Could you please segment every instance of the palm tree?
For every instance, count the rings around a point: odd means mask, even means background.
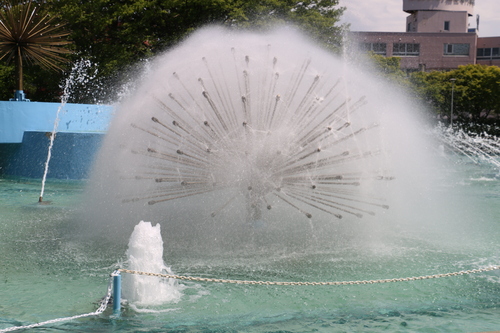
[[[66,38],[71,32],[64,30],[64,25],[53,23],[55,17],[45,14],[40,13],[39,8],[32,0],[23,1],[23,2],[6,4],[4,3],[0,9],[0,60],[5,59],[9,62],[14,61],[17,77],[17,89],[13,100],[26,101],[23,90],[23,68],[24,62],[31,64],[37,64],[48,69],[61,70],[60,64],[69,61],[60,55],[71,53],[65,46],[72,43]]]

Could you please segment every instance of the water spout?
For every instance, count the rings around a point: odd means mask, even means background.
[[[171,273],[170,269],[166,266],[163,260],[163,242],[160,231],[160,225],[153,226],[150,222],[142,221],[136,225],[128,243],[127,258],[127,268],[134,271],[153,273]],[[124,278],[123,287],[123,295],[127,299],[128,303],[134,306],[151,306],[158,305],[168,302],[175,302],[179,300],[181,296],[181,286],[174,280],[163,280],[157,277],[144,276],[131,274],[127,274]]]
[[[401,158],[412,171],[411,161],[418,156],[414,129],[405,128],[407,123],[417,124],[416,116],[407,118],[408,112],[400,109],[398,95],[386,93],[384,85],[374,83],[355,68],[346,69],[341,61],[296,33],[280,31],[267,35],[245,33],[237,34],[215,28],[199,32],[180,47],[164,55],[151,64],[153,68],[134,94],[120,106],[96,165],[91,188],[99,189],[91,195],[94,207],[105,205],[114,212],[110,218],[95,218],[106,224],[114,220],[127,221],[132,217],[168,222],[172,244],[176,243],[174,233],[184,239],[187,234],[195,247],[204,242],[242,244],[254,234],[288,242],[293,237],[316,239],[330,233],[338,233],[339,228],[352,228],[363,220],[384,214],[392,208],[386,193],[387,186],[400,176],[401,169],[395,167],[393,156],[412,150],[410,156]],[[392,135],[400,134],[400,126],[405,134],[394,141]],[[91,209],[105,215],[105,209]]]
[[[84,81],[88,79],[85,69],[89,68],[91,64],[90,61],[78,61],[73,67],[69,76],[65,81],[63,88],[63,93],[61,97],[61,102],[57,109],[55,116],[53,128],[50,134],[49,138],[50,138],[46,161],[44,165],[44,170],[42,180],[42,184],[38,202],[42,204],[45,188],[45,186],[49,170],[49,164],[51,159],[53,147],[59,125],[60,115],[68,101],[71,95],[73,87],[75,83]]]

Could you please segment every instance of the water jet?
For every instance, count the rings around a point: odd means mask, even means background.
[[[244,237],[245,229],[226,228],[227,224],[251,225],[253,221],[266,220],[269,211],[283,217],[269,224],[276,225],[291,216],[294,222],[309,229],[298,232],[311,234],[316,225],[337,224],[329,220],[361,219],[383,213],[390,206],[380,189],[397,177],[386,155],[396,147],[385,138],[400,115],[390,113],[388,104],[369,90],[347,90],[346,86],[362,84],[363,76],[352,75],[357,69],[346,70],[339,60],[296,34],[291,42],[278,35],[233,34],[215,28],[210,32],[195,34],[185,45],[166,54],[152,66],[151,76],[119,109],[117,119],[110,131],[96,168],[93,179],[99,192],[91,195],[101,205],[120,211],[146,215],[157,221],[163,220],[162,211],[178,212],[180,220],[188,208],[198,217],[189,219],[200,228],[225,230],[217,238],[222,242]],[[228,34],[229,43],[223,42],[223,34]],[[376,99],[375,104],[367,105],[369,99]],[[218,36],[207,39],[203,34]],[[203,51],[193,53],[195,46]],[[304,44],[308,46],[299,49],[296,45]],[[174,235],[178,227],[172,227],[171,231]]]
[[[152,223],[141,221],[135,226],[128,243],[128,248],[126,253],[127,259],[126,265],[128,269],[145,272],[156,273],[171,273],[170,268],[165,265],[163,258],[163,242],[160,232],[160,225],[153,226]],[[124,298],[137,310],[141,308],[154,306],[167,302],[174,303],[180,299],[182,287],[174,280],[169,279],[165,281],[158,278],[152,277],[133,275],[126,275],[123,280]]]
[[[152,221],[161,224],[164,260],[177,274],[213,278],[260,281],[342,281],[388,279],[459,271],[499,264],[497,245],[499,237],[498,178],[488,176],[498,171],[493,164],[469,163],[469,157],[443,150],[402,91],[354,66],[348,66],[301,35],[286,29],[269,34],[236,33],[214,28],[196,33],[178,48],[159,57],[134,93],[118,109],[85,193],[65,191],[50,209],[35,211],[7,204],[0,222],[1,259],[17,265],[5,265],[5,293],[10,307],[1,310],[7,325],[55,318],[52,312],[80,311],[102,295],[102,285],[113,268],[127,265],[126,247],[138,221]],[[65,330],[113,330],[126,332],[137,330],[220,330],[263,331],[360,330],[376,332],[406,328],[419,332],[439,327],[444,331],[485,331],[497,329],[496,313],[500,302],[499,275],[489,272],[476,275],[375,285],[323,286],[204,285],[187,281],[174,301],[126,308],[119,322],[105,318],[68,325]],[[23,290],[41,297],[36,307],[18,298],[17,278],[29,280]],[[13,201],[21,201],[29,185],[5,182]],[[71,196],[87,203],[77,210],[60,206]],[[68,286],[77,287],[79,298],[67,299]],[[142,245],[154,242],[138,241]]]

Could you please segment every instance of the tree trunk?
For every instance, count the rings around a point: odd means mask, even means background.
[[[23,65],[21,49],[19,46],[17,50],[16,62],[17,84],[17,90],[23,91]]]

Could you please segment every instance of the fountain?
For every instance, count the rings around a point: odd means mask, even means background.
[[[158,273],[171,273],[170,267],[165,266],[163,259],[163,243],[160,232],[160,225],[153,226],[150,222],[142,221],[136,225],[129,241],[127,253],[127,269],[145,272]],[[124,294],[124,298],[133,306],[136,311],[140,311],[140,307],[149,307],[168,302],[174,303],[180,299],[181,292],[181,288],[175,280],[169,279],[165,281],[159,278],[153,277],[134,275],[129,275],[125,277],[123,286]]]
[[[167,264],[178,275],[225,279],[263,281],[345,281],[387,279],[461,271],[498,265],[499,207],[498,167],[493,164],[468,163],[471,159],[439,148],[443,141],[436,140],[401,90],[340,60],[289,28],[268,34],[236,33],[214,27],[197,32],[177,48],[157,58],[135,92],[119,106],[84,193],[60,182],[49,185],[55,203],[43,210],[27,207],[23,194],[30,191],[30,184],[4,181],[9,202],[0,218],[1,258],[7,263],[1,273],[4,282],[0,328],[91,311],[103,292],[109,273],[118,266],[142,270],[167,271]],[[236,285],[178,281],[167,298],[156,298],[170,281],[157,282],[149,292],[142,282],[123,287],[129,304],[118,321],[107,316],[68,323],[63,329],[70,331],[111,330],[128,333],[139,329],[153,331],[352,331],[381,332],[405,329],[416,331],[489,331],[498,329],[497,310],[500,303],[500,280],[496,272],[418,281],[341,286]],[[35,305],[18,296],[22,293],[38,299]]]
[[[94,173],[93,212],[110,212],[110,217],[92,216],[91,220],[124,223],[132,216],[137,219],[146,218],[169,223],[169,244],[175,244],[176,233],[187,234],[196,248],[201,246],[248,245],[247,240],[259,241],[266,237],[296,245],[317,243],[323,235],[342,234],[341,229],[365,228],[376,215],[384,216],[389,209],[387,189],[400,172],[411,172],[413,160],[421,158],[423,140],[414,140],[420,133],[408,123],[420,121],[386,99],[390,96],[378,90],[353,68],[346,68],[341,62],[302,37],[284,31],[268,36],[248,34],[241,36],[213,29],[195,35],[181,47],[161,57],[140,89],[123,104],[109,134]],[[405,155],[405,167],[397,166],[391,159],[401,153]],[[402,128],[406,135],[397,138]],[[398,100],[395,93],[389,99]],[[124,229],[129,233],[131,225]]]
[[[67,103],[74,85],[76,83],[87,83],[91,77],[88,77],[85,70],[90,67],[91,64],[90,61],[81,60],[81,61],[75,63],[68,78],[65,81],[63,86],[61,87],[63,92],[61,98],[61,102],[57,110],[52,131],[50,133],[49,148],[48,146],[47,157],[44,166],[44,170],[42,178],[42,184],[40,193],[39,198],[39,203],[43,203],[43,197],[45,190],[45,186],[49,169],[49,164],[51,159],[54,142],[57,132],[59,126],[60,118],[61,111],[63,110]]]
[[[435,135],[439,138],[442,143],[443,150],[446,149],[456,154],[466,157],[471,162],[476,164],[483,163],[490,164],[499,169],[500,169],[500,140],[496,137],[485,133],[481,134],[469,134],[460,129],[456,130],[450,128],[446,128],[442,126],[437,126],[434,130]]]

